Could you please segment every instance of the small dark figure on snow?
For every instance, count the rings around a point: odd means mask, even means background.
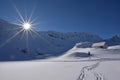
[[[91,56],[90,51],[88,53],[89,56]]]

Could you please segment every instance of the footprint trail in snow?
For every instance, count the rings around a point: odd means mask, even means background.
[[[94,69],[98,67],[100,63],[101,62],[98,62],[94,64],[89,66],[86,66],[81,69],[79,77],[78,76],[77,80],[105,80],[105,79],[102,74],[95,72]]]

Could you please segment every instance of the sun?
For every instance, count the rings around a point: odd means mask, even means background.
[[[23,27],[25,30],[29,30],[31,28],[31,24],[29,23],[23,23]]]

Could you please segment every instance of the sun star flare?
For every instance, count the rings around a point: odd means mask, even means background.
[[[25,23],[24,22],[23,27],[25,30],[29,30],[31,28],[31,24],[29,23]]]

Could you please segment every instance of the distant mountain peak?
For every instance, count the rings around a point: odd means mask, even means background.
[[[120,34],[118,34],[112,37],[113,38],[120,38]]]
[[[110,39],[106,39],[106,42],[109,43],[107,44],[111,46],[116,45],[120,45],[120,34],[116,34],[118,35],[115,35],[111,38]]]

